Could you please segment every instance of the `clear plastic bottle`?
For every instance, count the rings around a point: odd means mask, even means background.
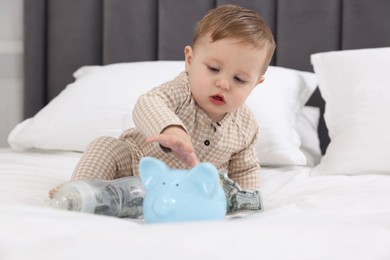
[[[111,216],[137,218],[142,216],[142,209],[144,194],[145,193],[144,188],[139,177],[132,176],[113,180],[91,179],[80,180],[74,181],[64,184],[51,201],[50,204],[52,207],[75,211]]]

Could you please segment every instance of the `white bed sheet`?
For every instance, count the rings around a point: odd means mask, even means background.
[[[262,168],[262,194],[266,211],[261,213],[242,216],[230,217],[223,221],[219,221],[146,225],[139,221],[52,209],[46,205],[47,192],[50,188],[68,180],[81,154],[66,152],[30,152],[18,153],[8,149],[0,149],[0,259],[240,259],[247,257],[262,259],[390,259],[390,176],[381,175],[359,176],[322,176],[309,177],[310,167],[300,167]]]

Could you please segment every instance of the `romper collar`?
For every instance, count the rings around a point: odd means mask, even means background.
[[[223,119],[217,122],[212,122],[219,126],[223,126],[230,123],[233,120],[235,112],[230,112],[226,114]]]

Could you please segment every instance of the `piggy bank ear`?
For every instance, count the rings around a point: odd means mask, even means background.
[[[217,187],[217,185],[220,185],[220,180],[218,171],[214,165],[210,163],[205,162],[199,164],[192,169],[188,172],[188,176],[190,180],[191,181],[200,188],[201,191],[208,195],[212,194]]]
[[[158,182],[158,181],[163,175],[163,174],[167,169],[167,167],[165,163],[159,160],[152,157],[143,157],[140,161],[139,168],[141,181],[146,188],[151,186]]]

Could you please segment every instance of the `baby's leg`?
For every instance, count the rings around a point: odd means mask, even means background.
[[[100,137],[94,140],[87,148],[77,165],[70,180],[89,179],[96,178],[109,180],[132,175],[131,171],[132,155],[131,148],[128,143],[112,137],[108,137]]]
[[[132,149],[130,145],[124,141],[112,137],[108,137],[100,137],[96,139],[88,146],[77,165],[71,178],[71,181],[83,179],[105,179],[110,180],[132,175]],[[49,197],[52,198],[62,185],[61,185],[49,191]]]

